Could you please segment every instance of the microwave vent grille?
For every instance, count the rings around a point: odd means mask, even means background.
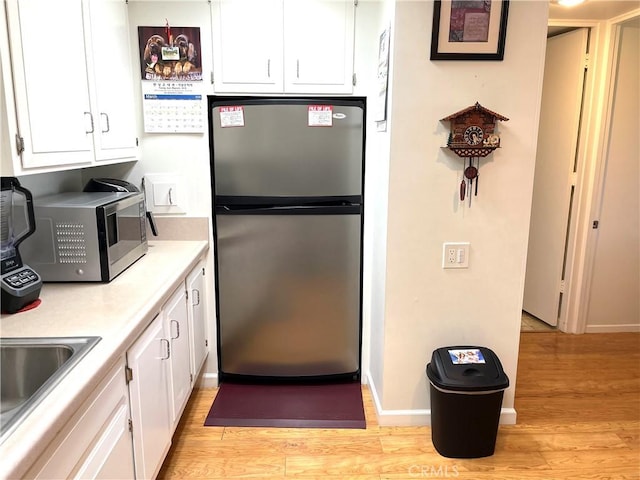
[[[84,224],[80,223],[66,222],[56,224],[56,233],[58,257],[61,264],[87,264],[87,256]]]

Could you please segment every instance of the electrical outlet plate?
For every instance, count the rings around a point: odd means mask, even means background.
[[[185,194],[186,190],[183,176],[176,173],[163,173],[161,174],[151,173],[144,175],[145,192],[147,209],[156,214],[183,214],[187,212],[186,198]]]
[[[442,265],[442,269],[452,269],[469,268],[470,243],[469,242],[447,242],[443,244]]]

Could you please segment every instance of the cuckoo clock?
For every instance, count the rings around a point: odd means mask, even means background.
[[[485,157],[500,146],[500,139],[496,131],[496,121],[509,121],[507,118],[476,103],[476,104],[442,119],[444,121],[450,121],[451,128],[447,144],[448,148],[464,159],[463,177],[460,186],[460,200],[464,201],[468,189],[469,203],[471,205],[471,195],[475,179],[475,187],[474,196],[478,191],[478,173],[480,158]]]

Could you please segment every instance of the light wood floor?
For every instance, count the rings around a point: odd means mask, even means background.
[[[518,413],[518,425],[500,426],[494,455],[486,458],[461,460],[441,457],[435,451],[431,441],[429,427],[382,427],[378,425],[370,392],[363,386],[367,430],[342,430],[202,427],[203,423],[216,393],[215,389],[195,390],[173,440],[173,445],[158,478],[203,479],[259,478],[350,479],[376,479],[456,478],[501,480],[556,479],[640,479],[640,334],[594,334],[522,333],[518,370],[515,407]]]

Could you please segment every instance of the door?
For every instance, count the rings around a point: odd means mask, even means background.
[[[191,368],[194,375],[198,375],[208,352],[205,321],[206,315],[205,303],[206,299],[204,267],[200,266],[191,272],[186,281],[188,294],[189,331],[191,339]]]
[[[61,165],[88,162],[93,160],[92,132],[95,127],[90,108],[88,80],[87,76],[82,5],[80,1],[69,0],[52,2],[44,2],[36,0],[12,1],[6,2],[9,27],[19,133],[23,137],[25,150],[22,155],[22,163],[25,168]]]
[[[640,41],[640,16],[616,26],[616,44],[608,134],[599,211],[599,228],[593,232],[596,236],[587,314],[587,332],[616,331],[638,331],[640,320],[640,303],[637,296],[640,291],[640,250],[639,246],[640,228],[640,143],[638,135],[640,131],[640,118],[638,114],[640,103],[640,57],[637,52]]]
[[[162,317],[158,315],[127,353],[127,364],[133,371],[133,380],[129,383],[131,414],[133,425],[133,437],[136,478],[154,478],[171,444],[169,388],[169,343],[164,334]]]
[[[212,25],[214,25],[214,79],[216,92],[282,92],[283,86],[282,59],[282,0],[219,0],[212,3]]]
[[[351,94],[353,89],[353,65],[355,2],[351,1],[321,0],[284,0],[284,57],[285,91],[292,93],[338,93]]]
[[[136,127],[135,123],[136,113],[131,80],[133,76],[131,62],[131,56],[128,42],[122,42],[129,36],[128,7],[127,2],[115,2],[111,0],[87,1],[88,14],[87,23],[90,27],[87,42],[92,53],[89,57],[88,68],[92,82],[95,87],[93,94],[94,110],[94,131],[96,161],[134,157],[136,153]],[[113,52],[116,44],[117,51]]]
[[[253,212],[217,215],[217,244],[220,372],[226,374],[290,377],[345,374],[359,371],[360,335],[360,241],[361,218],[358,207],[333,207],[316,210],[318,214],[307,214],[308,210],[293,210],[287,215]],[[331,214],[331,211],[353,211],[345,214]]]
[[[243,126],[223,127],[221,122],[224,117],[219,106],[214,106],[212,115],[215,192],[217,196],[276,196],[280,197],[347,196],[361,195],[363,163],[363,136],[364,110],[360,105],[321,99],[317,103],[329,104],[333,111],[332,126],[309,126],[309,103],[299,103],[284,104],[282,100],[274,100],[278,103],[243,104]]]
[[[588,29],[582,28],[548,39],[544,75],[543,91],[537,150],[523,306],[523,310],[551,325],[556,326],[558,321],[566,246],[574,186],[574,179],[585,73],[585,58],[587,50]]]
[[[190,351],[189,332],[186,293],[182,285],[173,295],[164,308],[165,324],[165,329],[171,345],[170,352],[170,383],[172,417],[172,427],[176,427],[183,409],[191,392],[191,372]]]

